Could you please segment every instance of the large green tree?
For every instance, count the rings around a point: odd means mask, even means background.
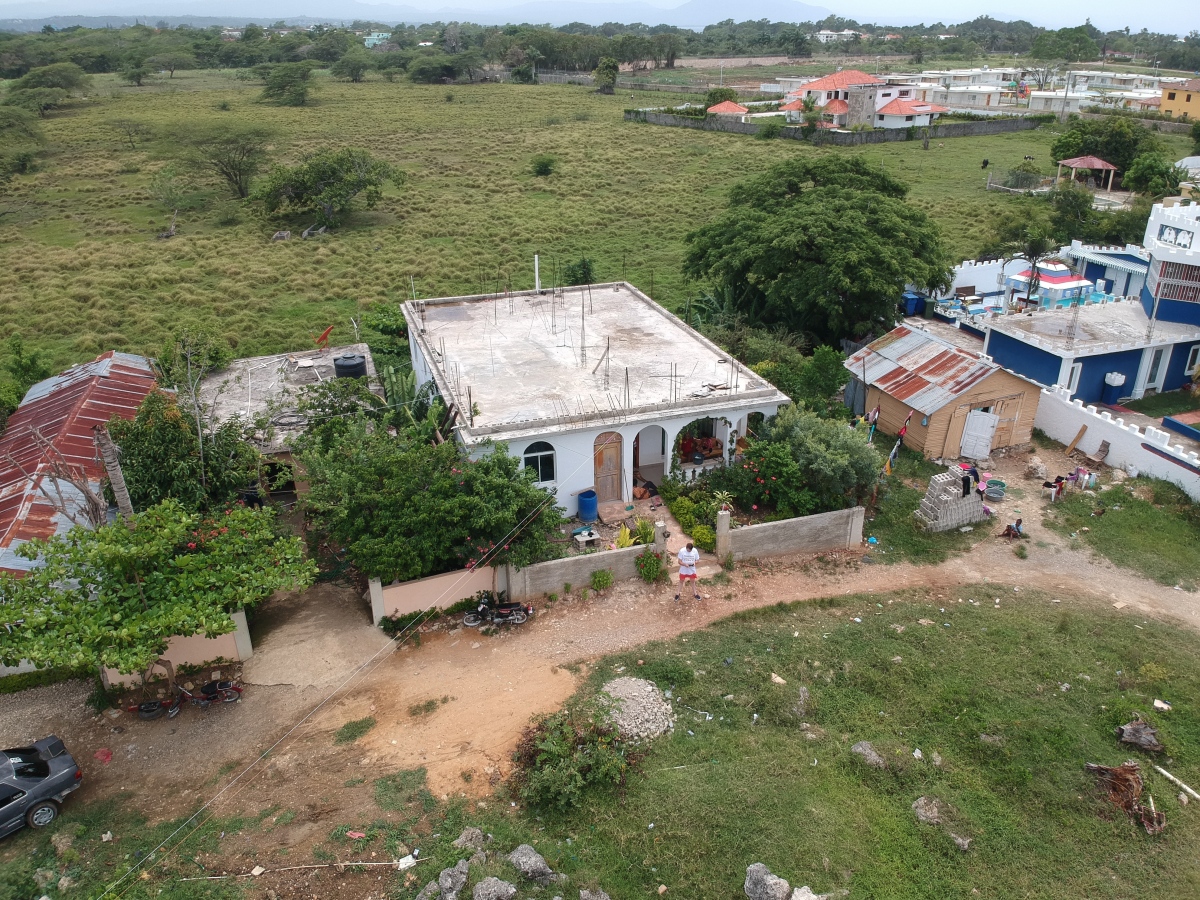
[[[728,210],[719,219],[689,234],[684,271],[691,278],[705,278],[728,293],[751,324],[779,324],[827,342],[873,330],[886,330],[894,324],[897,298],[909,284],[930,291],[947,285],[951,266],[936,225],[921,210],[905,202],[906,186],[863,158],[830,155],[784,162],[732,188]]]
[[[0,574],[0,627],[0,653],[0,663],[13,664],[24,658],[40,666],[79,669],[106,666],[127,674],[144,671],[164,654],[171,636],[216,636],[233,631],[232,611],[251,608],[279,590],[304,588],[315,579],[315,566],[304,558],[302,544],[296,537],[282,533],[271,510],[234,506],[206,518],[169,500],[129,519],[92,530],[77,527],[48,541],[32,541],[21,546],[19,553],[40,562],[23,578]]]
[[[367,151],[351,148],[322,150],[308,156],[299,165],[292,167],[278,166],[271,171],[265,181],[250,198],[261,202],[268,211],[315,213],[319,223],[331,227],[338,225],[356,198],[368,208],[373,208],[382,197],[384,186],[388,181],[398,186],[404,182],[405,174],[390,164],[372,157]]]
[[[1156,199],[1179,193],[1181,182],[1187,178],[1187,170],[1177,165],[1160,153],[1146,153],[1137,157],[1129,167],[1123,178],[1123,186]]]
[[[1106,116],[1100,119],[1078,119],[1071,122],[1069,128],[1057,137],[1051,146],[1051,156],[1054,161],[1088,155],[1095,156],[1114,165],[1122,172],[1126,171],[1135,159],[1142,154],[1160,150],[1159,141],[1149,129],[1127,117]]]
[[[361,573],[386,581],[418,578],[480,563],[484,560],[526,565],[555,555],[549,541],[560,520],[551,495],[533,484],[534,472],[521,469],[521,463],[498,444],[476,462],[465,457],[453,440],[434,445],[422,429],[403,430],[394,437],[365,415],[347,419],[332,441],[302,450],[300,457],[311,487],[307,502],[318,526],[347,551]]]
[[[91,78],[82,67],[70,62],[61,62],[32,69],[11,86],[12,91],[44,88],[59,89],[69,92],[82,91],[91,88]]]
[[[265,126],[249,124],[222,123],[218,125],[201,125],[180,127],[172,136],[174,144],[181,149],[187,160],[194,169],[220,178],[239,199],[249,198],[252,181],[267,161],[268,149],[275,133]]]
[[[207,429],[202,446],[195,428],[195,420],[178,406],[175,395],[155,390],[142,401],[133,419],[114,418],[108,425],[109,434],[120,449],[121,466],[134,510],[143,510],[169,499],[177,501],[189,509],[207,509],[235,499],[239,492],[258,484],[259,455],[255,447],[245,439],[244,426],[236,422],[216,424]]]
[[[307,61],[301,61],[265,66],[262,72],[265,84],[260,100],[284,106],[306,106],[312,88],[311,75],[314,65]]]
[[[331,66],[330,71],[334,76],[346,79],[353,83],[360,83],[364,81],[368,72],[375,67],[375,57],[363,47],[357,46],[351,48]]]

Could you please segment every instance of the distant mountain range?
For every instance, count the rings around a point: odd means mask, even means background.
[[[47,2],[0,3],[0,30],[38,31],[43,25],[96,27],[165,21],[172,25],[187,24],[203,27],[216,24],[238,25],[253,21],[264,25],[281,19],[293,23],[368,21],[415,24],[432,22],[468,21],[486,25],[533,23],[560,26],[576,21],[599,26],[605,22],[663,24],[698,30],[729,18],[741,21],[765,19],[775,22],[819,21],[832,14],[828,9],[789,0],[746,0],[733,6],[725,0],[691,0],[679,6],[668,7],[630,0],[619,2],[554,2],[547,0],[483,9],[431,7],[324,0],[203,0],[51,0]]]

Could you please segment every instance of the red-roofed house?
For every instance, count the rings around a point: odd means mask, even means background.
[[[837,100],[848,100],[852,88],[865,85],[883,85],[884,81],[860,70],[846,69],[804,84],[798,90],[795,98],[802,99],[812,97],[818,107],[824,107],[827,103]]]
[[[818,123],[818,127],[834,128],[845,126],[849,109],[848,103],[840,98],[830,101],[820,108],[822,120]],[[804,105],[805,101],[802,97],[780,107],[780,111],[785,113],[788,122],[794,124],[800,124],[803,120]]]
[[[895,128],[930,125],[938,115],[948,112],[948,108],[923,101],[906,99],[897,97],[876,109],[874,127]]]
[[[76,523],[85,524],[86,498],[70,481],[85,481],[98,494],[105,472],[95,446],[94,429],[114,417],[132,418],[143,398],[155,388],[155,376],[150,361],[140,356],[111,351],[32,386],[0,436],[0,569],[18,573],[27,572],[35,563],[15,554],[17,547],[30,540],[67,532]]]
[[[733,101],[727,100],[708,108],[707,113],[715,115],[743,115],[749,112],[748,108]]]

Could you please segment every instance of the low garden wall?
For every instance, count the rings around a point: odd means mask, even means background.
[[[716,534],[718,558],[724,560],[731,552],[735,561],[748,558],[797,553],[815,553],[847,549],[861,544],[865,511],[862,506],[853,508],[731,529],[728,511],[718,513]]]
[[[214,638],[208,638],[202,635],[172,638],[161,658],[171,661],[176,670],[183,666],[197,666],[222,660],[240,662],[250,658],[253,651],[245,612],[239,609],[232,614],[235,626],[234,631]],[[125,674],[106,668],[101,670],[101,678],[106,687],[122,687],[141,683],[141,673]]]
[[[1056,441],[1067,444],[1074,440],[1082,426],[1088,426],[1075,448],[1086,455],[1095,456],[1104,440],[1110,444],[1105,463],[1110,466],[1175,483],[1194,500],[1200,500],[1200,454],[1172,446],[1170,432],[1151,427],[1143,430],[1093,406],[1086,406],[1079,400],[1073,400],[1065,389],[1056,386],[1041,392],[1034,425]]]
[[[1172,416],[1167,416],[1162,419],[1162,423],[1164,428],[1182,435],[1192,440],[1200,441],[1200,430],[1189,424],[1179,421]]]
[[[927,131],[930,140],[958,137],[988,135],[1037,129],[1042,122],[1031,118],[1016,118],[977,122],[956,122],[917,127],[850,132],[837,132],[819,129],[813,136],[811,142],[818,145],[853,146],[892,142],[923,140]],[[756,123],[744,123],[731,116],[710,116],[699,118],[645,110],[625,110],[625,120],[665,126],[754,135],[763,127]],[[800,126],[783,126],[778,134],[781,139],[805,140]]]
[[[379,579],[372,578],[369,582],[369,594],[374,624],[378,625],[381,619],[386,616],[406,615],[435,607],[445,609],[461,600],[472,596],[481,590],[495,590],[496,570],[488,565],[477,569],[460,570],[420,579],[383,586]]]
[[[506,571],[508,597],[512,600],[520,600],[553,592],[562,592],[564,584],[569,583],[575,588],[589,587],[593,571],[611,570],[614,581],[638,577],[636,558],[647,548],[639,545],[629,548],[601,551],[539,563],[519,569],[509,566]]]

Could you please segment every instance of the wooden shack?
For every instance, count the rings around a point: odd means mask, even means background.
[[[879,431],[895,435],[907,423],[905,446],[919,450],[929,459],[985,459],[992,451],[1029,443],[1040,396],[1040,386],[999,366],[983,355],[957,347],[933,333],[902,324],[846,359],[845,368],[866,387],[865,410],[879,409]]]

